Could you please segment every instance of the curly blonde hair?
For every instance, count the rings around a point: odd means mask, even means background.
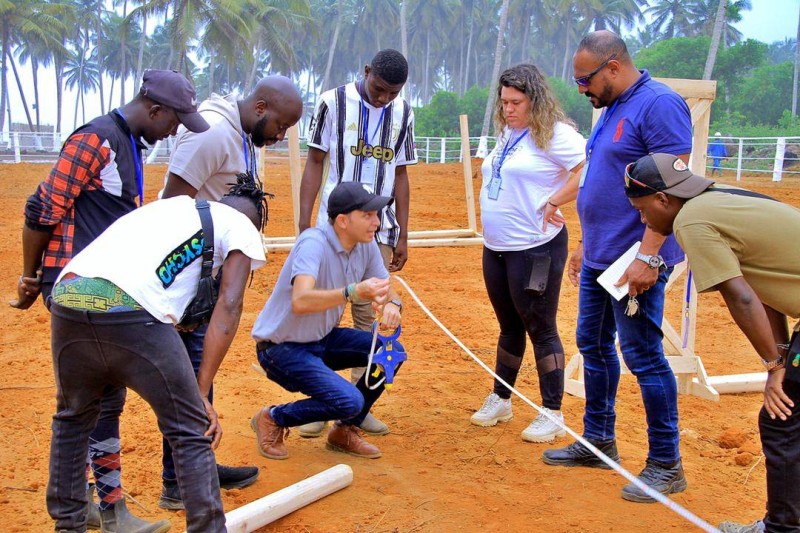
[[[559,102],[541,71],[534,64],[519,64],[505,70],[500,76],[497,91],[494,119],[496,131],[498,137],[507,125],[500,96],[503,87],[512,87],[524,93],[530,99],[531,103],[527,124],[536,145],[540,150],[548,150],[554,133],[554,129],[557,122],[563,122],[575,126],[573,122],[567,118]]]

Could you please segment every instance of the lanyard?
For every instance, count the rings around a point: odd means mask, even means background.
[[[504,162],[505,158],[522,139],[524,137],[530,132],[527,129],[517,137],[509,147],[509,143],[511,142],[511,135],[508,139],[505,146],[502,151],[497,163],[497,170],[498,176]]]
[[[386,107],[383,107],[379,120],[371,137],[368,137],[369,123],[369,111],[366,107],[363,97],[364,86],[363,85],[363,81],[361,81],[359,94],[361,98],[360,102],[361,104],[362,115],[364,116],[364,122],[363,133],[364,143],[372,145],[374,138],[380,128],[384,118]]]
[[[136,144],[134,137],[130,131],[130,127],[128,125],[129,131],[129,136],[131,144],[134,161],[134,163],[139,200],[139,205],[143,206],[143,173],[141,155]],[[127,126],[127,120],[120,109],[115,109],[116,113],[124,120]]]
[[[603,119],[602,121],[598,121],[598,124],[595,128],[591,133],[587,145],[587,162],[591,155],[592,150],[596,140],[605,125],[610,117],[613,113],[620,99],[617,99],[610,108],[605,109],[602,117]]]
[[[251,171],[250,164],[250,155],[247,144],[245,136],[243,132],[241,135],[242,139],[242,143],[244,159],[245,163],[246,171]]]

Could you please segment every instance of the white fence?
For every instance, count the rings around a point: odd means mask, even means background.
[[[774,181],[779,181],[784,177],[791,178],[800,177],[800,137],[723,137],[727,156],[722,158],[720,167],[723,172],[735,173],[738,181],[753,175],[771,176]],[[0,162],[55,162],[64,138],[58,133],[0,132]],[[461,162],[461,140],[457,137],[416,137],[416,146],[419,160],[428,163]],[[153,150],[146,152],[147,163],[165,163],[169,160],[173,138],[157,143]],[[268,148],[266,158],[288,158],[288,142],[282,141]],[[477,158],[480,141],[480,137],[470,137],[470,153]],[[709,156],[707,164],[707,176],[711,173],[713,158]],[[305,139],[300,138],[301,152],[306,150]],[[494,143],[494,138],[489,138],[490,148]]]

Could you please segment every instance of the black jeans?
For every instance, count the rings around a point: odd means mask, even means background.
[[[766,458],[767,482],[767,514],[764,520],[767,533],[800,533],[800,383],[784,380],[783,387],[784,391],[794,403],[791,416],[785,421],[778,419],[772,420],[763,407],[759,415],[759,427],[763,451]]]
[[[177,468],[178,483],[186,505],[187,532],[217,533],[225,531],[225,519],[220,498],[215,458],[210,446],[211,438],[203,435],[209,424],[188,356],[174,326],[158,322],[146,312],[94,313],[69,309],[53,303],[50,309],[52,316],[52,350],[57,389],[57,411],[53,418],[47,505],[49,513],[56,521],[56,529],[84,530],[86,522],[86,490],[84,470],[89,436],[96,424],[100,411],[100,403],[108,386],[128,387],[137,392],[154,410],[160,431],[171,443]]]
[[[510,385],[514,386],[525,351],[527,333],[533,343],[543,407],[555,410],[560,410],[564,386],[564,351],[557,328],[556,319],[562,279],[568,253],[568,234],[565,226],[554,239],[540,246],[520,251],[496,252],[483,247],[483,275],[488,294],[500,326],[500,332],[497,348],[496,373]],[[532,272],[538,270],[541,279],[547,279],[542,292],[527,291]],[[495,379],[494,392],[502,398],[510,398],[510,391]],[[540,268],[542,264],[546,266],[549,260],[549,269]]]

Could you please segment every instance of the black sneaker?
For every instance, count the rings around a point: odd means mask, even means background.
[[[255,482],[259,475],[259,468],[254,466],[233,467],[218,464],[217,469],[220,487],[227,490],[247,487]]]
[[[639,475],[638,479],[659,493],[666,495],[681,492],[685,490],[687,486],[687,482],[683,470],[681,460],[671,466],[668,466],[648,458],[645,467]],[[657,501],[632,483],[628,483],[621,491],[622,498],[629,501],[643,503],[651,503]]]
[[[542,456],[543,462],[549,465],[564,466],[581,466],[607,469],[611,468],[595,455],[586,447],[577,441],[563,448],[545,450]],[[589,442],[614,461],[619,462],[620,458],[616,446],[615,440],[603,442],[589,440]]]
[[[227,490],[246,487],[254,483],[257,479],[260,472],[258,467],[234,467],[222,465],[217,465],[217,469],[220,487]],[[160,508],[171,510],[182,510],[185,508],[182,500],[182,496],[176,480],[164,480],[161,493],[158,504]]]
[[[182,499],[181,493],[176,480],[164,480],[162,486],[162,491],[159,499],[158,506],[163,509],[172,510],[181,510],[185,509]]]

